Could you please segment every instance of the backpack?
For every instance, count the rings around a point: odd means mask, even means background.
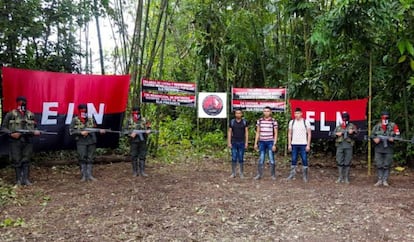
[[[236,121],[237,120],[233,119],[230,121],[230,127],[233,128]],[[248,126],[247,125],[247,121],[243,118],[242,117],[242,122],[244,127]]]
[[[305,129],[307,129],[307,127],[305,119],[303,119],[303,124],[304,122]],[[292,122],[292,129],[295,122],[296,119],[293,119]]]
[[[307,128],[306,122],[304,118],[303,117],[303,121],[306,131],[306,137],[308,137]],[[295,122],[296,119],[292,119],[292,136],[293,134],[293,126]]]

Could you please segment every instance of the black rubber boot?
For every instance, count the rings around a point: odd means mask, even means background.
[[[22,167],[17,167],[15,168],[16,176],[16,185],[23,185],[22,180]]]
[[[138,162],[137,160],[133,160],[132,163],[133,176],[135,177],[138,176]]]
[[[383,170],[383,174],[382,181],[383,186],[389,186],[388,182],[388,178],[390,173],[390,169],[388,168],[387,168]]]
[[[144,177],[148,177],[148,176],[145,172],[145,160],[140,160],[139,163],[139,174]]]
[[[237,163],[232,161],[231,166],[232,172],[230,178],[235,178],[236,176],[236,171]]]
[[[374,185],[374,186],[378,186],[382,185],[383,181],[383,176],[384,172],[382,168],[377,168],[378,180]]]
[[[258,180],[262,178],[263,176],[264,164],[259,164],[258,167],[258,174],[253,178],[256,180]]]
[[[271,164],[271,178],[272,180],[276,180],[276,165],[275,164]]]
[[[83,182],[87,181],[88,174],[87,173],[87,164],[85,163],[81,163],[80,166],[81,176],[81,180],[79,181]]]
[[[339,165],[338,168],[338,180],[337,178],[336,183],[340,183],[344,182],[343,173],[344,173],[343,169],[344,171],[344,167]]]
[[[291,180],[295,178],[296,172],[296,165],[291,165],[289,176],[288,175],[287,180]]]
[[[303,166],[303,180],[304,182],[308,182],[308,167],[307,166]]]
[[[351,183],[349,182],[349,178],[350,166],[345,166],[344,169],[344,182],[347,184]]]
[[[242,178],[243,180],[244,176],[244,163],[240,163],[240,178]]]
[[[24,163],[22,167],[22,176],[21,180],[23,185],[28,185],[28,186],[32,185],[32,184],[29,179],[30,169],[30,164],[28,163]]]
[[[92,172],[93,174],[92,170],[93,172],[93,165],[92,163],[88,163],[86,166],[87,170],[86,168],[87,174],[87,180],[92,181],[97,181],[97,179],[93,177]]]

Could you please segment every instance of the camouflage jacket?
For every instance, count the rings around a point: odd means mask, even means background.
[[[385,132],[382,128],[382,127],[381,123],[377,123],[374,127],[372,131],[371,138],[375,138],[380,135],[384,136],[395,137],[400,137],[399,130],[397,134],[395,131],[396,128],[398,131],[398,127],[395,123],[391,122],[387,125]],[[386,153],[392,153],[392,150],[393,142],[383,141],[375,145],[375,152]]]
[[[16,109],[15,109],[8,113],[7,113],[3,121],[3,128],[13,133],[14,132],[19,129],[31,130],[35,130],[36,128],[36,122],[34,114],[28,110],[23,114],[22,114]],[[24,141],[29,141],[28,137],[29,138],[33,136],[34,135],[27,134],[22,136],[18,139]]]
[[[345,142],[346,142],[352,145],[353,146],[355,142],[355,138],[356,138],[358,134],[357,131],[357,126],[352,123],[348,123],[344,130],[344,128],[340,125],[337,126],[334,131],[333,136],[337,138],[335,140],[337,147],[340,143]],[[341,136],[336,136],[336,132],[337,134],[338,132],[342,132],[344,134]],[[350,130],[353,129],[355,130],[353,134],[349,134],[348,131]]]
[[[96,134],[91,132],[86,136],[81,135],[81,131],[85,128],[94,128],[96,127],[96,123],[94,119],[92,117],[87,119],[85,123],[82,122],[78,116],[75,116],[72,120],[69,130],[70,135],[74,135],[78,143],[91,144],[96,143],[97,139],[96,138]]]
[[[147,124],[148,123],[146,119],[142,117],[137,121],[136,122],[132,119],[134,118],[131,118],[128,120],[126,130],[144,130],[148,129]],[[137,135],[134,139],[131,139],[131,142],[139,142],[146,141],[147,137],[147,134],[143,134],[144,140],[140,140],[142,139]]]

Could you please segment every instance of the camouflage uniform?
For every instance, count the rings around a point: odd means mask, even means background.
[[[92,175],[92,170],[93,162],[95,158],[96,146],[97,141],[96,134],[90,131],[87,136],[83,136],[81,133],[82,130],[86,128],[96,128],[96,121],[92,118],[88,118],[82,123],[81,119],[77,116],[73,118],[73,119],[70,125],[70,134],[75,136],[76,143],[80,166],[81,169],[82,181],[91,180],[96,180]]]
[[[353,123],[349,123],[343,128],[341,124],[336,127],[333,134],[336,136],[335,143],[337,148],[336,153],[336,158],[338,169],[339,176],[337,182],[342,182],[349,183],[349,172],[351,164],[352,157],[353,151],[353,147],[355,143],[354,139],[356,138],[357,134],[357,127]],[[343,134],[340,137],[335,135],[340,132]],[[354,130],[355,133],[349,134],[349,130]]]
[[[139,175],[143,176],[147,176],[144,171],[145,171],[145,166],[147,150],[147,143],[146,145],[148,134],[137,134],[134,138],[130,137],[130,152],[132,161],[133,175],[135,176]],[[145,118],[141,117],[135,122],[133,118],[129,118],[127,128],[129,130],[145,130],[150,128],[147,126],[147,122]]]
[[[393,158],[393,142],[386,140],[382,140],[377,144],[375,144],[375,157],[374,157],[377,169],[378,179],[377,186],[380,182],[385,185],[389,185],[387,181],[389,176]],[[390,122],[386,125],[386,129],[387,130],[383,131],[381,122],[375,125],[372,131],[372,138],[375,138],[380,135],[392,137],[401,137],[399,132],[398,127],[394,122]]]
[[[16,183],[19,185],[31,185],[30,181],[28,180],[30,167],[30,161],[33,151],[32,136],[34,135],[28,134],[22,134],[20,138],[16,139],[10,136],[9,140],[10,150],[10,156],[16,171]],[[7,113],[3,121],[3,127],[12,133],[19,129],[31,130],[35,130],[36,126],[36,123],[34,114],[28,110],[24,112],[15,109],[8,113]]]

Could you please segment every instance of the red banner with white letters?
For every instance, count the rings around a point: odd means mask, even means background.
[[[88,114],[94,117],[99,127],[120,130],[127,103],[130,79],[130,75],[88,75],[61,73],[30,70],[3,67],[2,69],[3,81],[2,79],[4,103],[3,104],[3,115],[16,108],[16,97],[21,96],[25,96],[27,100],[27,109],[34,112],[38,126],[38,129],[53,132],[58,132],[58,135],[47,135],[35,138],[34,142],[36,150],[54,150],[72,148],[74,147],[74,140],[68,133],[68,127],[72,119],[77,113],[77,106],[82,103],[88,104]],[[98,147],[116,147],[118,144],[119,137],[114,134],[107,134],[103,135],[98,135]]]
[[[367,105],[367,99],[359,99],[357,100],[322,101],[294,100],[289,100],[291,111],[291,117],[294,118],[294,113],[296,108],[301,108],[304,118],[308,120],[311,124],[312,134],[312,138],[329,138],[330,132],[334,131],[335,127],[342,123],[341,113],[345,111],[350,115],[350,122],[354,123],[360,131],[358,138],[362,140],[367,133],[367,119],[366,115]]]

